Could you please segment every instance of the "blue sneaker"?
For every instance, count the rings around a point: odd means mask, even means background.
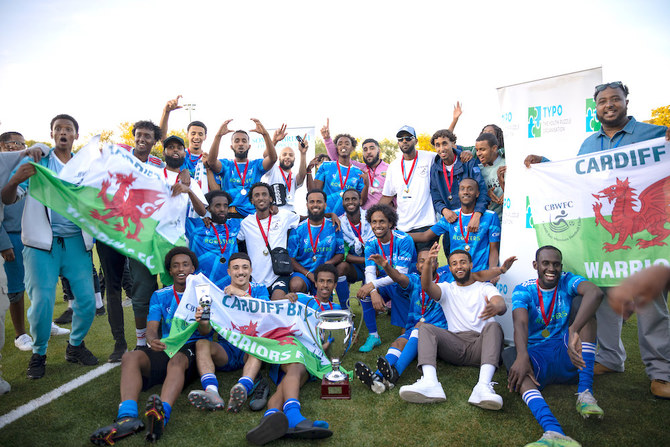
[[[374,348],[381,345],[381,341],[379,337],[373,335],[369,335],[365,343],[359,348],[359,352],[363,352],[364,353],[369,352]]]

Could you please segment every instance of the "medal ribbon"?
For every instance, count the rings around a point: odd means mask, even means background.
[[[225,243],[222,248],[220,239],[219,234],[214,224],[212,224],[212,227],[216,236],[217,240],[220,250],[222,256],[224,255],[227,245],[229,237],[229,230],[227,226],[227,224],[223,224],[226,232],[226,238]]]
[[[249,162],[248,159],[245,163],[244,173],[243,176],[239,169],[237,162],[234,162],[234,165],[241,180],[241,186],[244,190],[245,186],[245,183]]]
[[[455,165],[450,171],[450,176],[447,175],[447,171],[446,166],[443,162],[443,173],[446,185],[448,189],[450,196],[451,194],[453,182],[454,170]]]
[[[381,254],[385,260],[387,260],[392,267],[393,265],[393,243],[394,239],[393,234],[391,235],[389,253],[389,258],[387,259],[385,254],[384,253],[383,246],[380,240],[377,237],[378,244],[380,248]]]
[[[313,252],[313,256],[317,256],[318,241],[321,233],[325,225],[325,219],[323,219],[320,230],[319,231],[315,239],[316,240],[313,240],[310,221],[307,224],[310,242]]]
[[[319,306],[321,311],[323,311],[325,310],[324,306],[322,306],[321,302],[317,299],[315,300]],[[330,310],[333,310],[333,306],[332,302],[327,303],[330,305]]]
[[[465,243],[468,244],[469,238],[469,229],[467,233],[468,234],[464,234],[462,220],[461,214],[462,216],[462,209],[460,213],[459,211],[459,223],[461,235],[462,235]]]
[[[190,152],[190,149],[187,148],[186,150],[188,154],[189,158],[190,161],[194,163],[198,162],[201,159],[202,155],[202,154],[193,158],[193,157]]]
[[[167,170],[168,169],[164,168],[164,175],[167,182],[168,178]],[[179,181],[179,177],[178,174],[175,180],[175,183],[173,184],[177,184]]]
[[[422,288],[421,293],[422,297],[421,304],[421,316],[424,317],[427,306],[426,301],[426,294],[424,290]],[[433,282],[437,284],[439,281],[439,274],[437,274],[437,278]]]
[[[545,322],[545,326],[548,326],[551,320],[551,317],[553,313],[557,294],[558,288],[558,284],[556,287],[553,294],[552,301],[551,300],[548,316],[545,312],[545,308],[543,300],[543,295],[540,289],[539,280],[536,280],[536,285],[537,289],[540,308],[543,320]]]
[[[369,180],[369,187],[372,187],[373,185],[373,180],[374,182],[376,168],[372,170],[371,170],[369,166],[367,169]]]
[[[173,285],[173,291],[175,299],[177,303],[178,306],[180,303],[180,298],[177,293]]]
[[[267,236],[263,229],[260,220],[256,213],[256,220],[262,236],[265,242],[267,247],[269,248],[269,234],[272,217],[272,214],[269,215],[268,227]]]
[[[359,240],[363,245],[364,243],[364,242],[362,238],[362,222],[359,222],[358,227],[358,228],[349,222],[352,229],[357,236]]]
[[[409,185],[418,157],[418,153],[416,154],[409,172],[409,174],[406,178],[405,176],[404,161],[405,163],[404,157],[401,161],[401,167],[403,179],[404,182],[407,190],[409,189]]]
[[[342,179],[342,175],[339,162],[337,162],[338,173],[339,175],[339,180],[341,188],[341,192],[345,190],[346,183],[347,183],[351,168],[351,163],[348,167],[346,176],[343,183]]]
[[[290,193],[291,189],[291,186],[292,172],[289,172],[288,176],[285,176],[284,172],[280,167],[279,170],[286,184],[288,192]]]

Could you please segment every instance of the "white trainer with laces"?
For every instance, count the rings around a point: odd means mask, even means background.
[[[441,384],[438,382],[430,382],[422,377],[412,385],[407,385],[400,387],[399,394],[403,400],[414,403],[433,403],[446,401],[446,396]]]
[[[57,336],[60,335],[66,335],[70,333],[70,329],[60,327],[56,324],[52,322],[51,327],[51,335]]]
[[[502,397],[495,393],[493,386],[497,382],[492,382],[490,383],[478,383],[474,388],[468,400],[469,403],[484,409],[493,410],[501,410],[503,403]]]
[[[33,340],[29,334],[25,333],[15,339],[14,343],[17,348],[22,351],[31,351],[32,349]]]

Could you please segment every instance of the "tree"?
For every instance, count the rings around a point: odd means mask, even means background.
[[[430,142],[431,138],[431,135],[423,133],[424,134],[419,134],[417,140],[417,149],[427,151],[435,152],[435,149]]]
[[[670,105],[665,106],[654,109],[652,109],[651,114],[651,119],[644,122],[656,125],[666,126],[670,127]]]

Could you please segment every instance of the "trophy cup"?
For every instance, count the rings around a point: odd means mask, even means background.
[[[316,326],[316,331],[318,336],[318,340],[331,340],[328,348],[330,353],[330,359],[332,367],[332,371],[328,373],[323,377],[321,387],[321,399],[351,399],[351,394],[349,376],[340,370],[341,361],[353,343],[354,323],[352,314],[347,310],[326,310],[318,313],[317,318],[319,320]]]
[[[199,306],[203,308],[203,312],[201,317],[201,321],[210,320],[210,311],[211,307],[212,299],[210,295],[210,284],[200,284],[195,286],[196,294],[199,304]]]

